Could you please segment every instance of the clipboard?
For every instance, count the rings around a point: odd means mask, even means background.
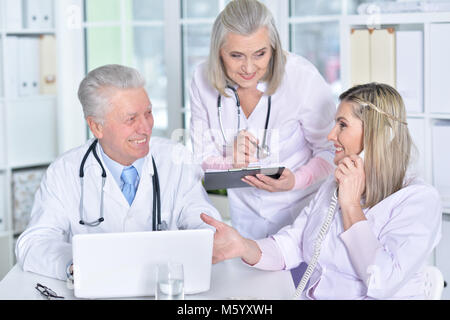
[[[222,189],[235,188],[252,187],[246,183],[241,180],[243,177],[251,175],[256,177],[256,174],[263,174],[275,179],[278,179],[281,175],[285,167],[271,167],[267,168],[256,167],[252,168],[248,168],[234,169],[215,171],[205,171],[204,186],[206,190],[215,190]]]

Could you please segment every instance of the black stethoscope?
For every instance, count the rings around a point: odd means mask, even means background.
[[[260,160],[267,157],[270,156],[270,150],[267,144],[266,145],[267,131],[270,117],[271,107],[271,96],[268,96],[268,102],[266,118],[264,130],[264,135],[261,147],[260,145],[255,145],[257,148],[257,156]],[[224,140],[227,145],[228,143],[224,131],[222,122],[221,111],[222,108],[221,101],[222,98],[219,92],[217,100],[218,116],[220,129]],[[236,89],[229,85],[226,87],[233,91],[236,100],[237,114],[238,122],[237,129],[239,132],[240,128],[240,117],[241,109],[239,97]]]
[[[104,221],[103,212],[103,199],[104,193],[103,189],[105,184],[106,178],[106,172],[99,158],[95,148],[98,142],[98,139],[95,139],[88,149],[83,158],[80,166],[79,177],[80,177],[81,191],[80,205],[79,209],[80,219],[79,224],[93,227],[97,226]],[[96,221],[88,222],[83,220],[83,209],[84,187],[84,166],[87,159],[91,150],[102,170],[102,185],[100,205],[100,216]],[[153,167],[154,173],[152,178],[153,186],[153,195],[152,230],[155,231],[167,230],[167,225],[165,221],[161,221],[161,213],[160,190],[158,175],[154,159],[152,158]]]

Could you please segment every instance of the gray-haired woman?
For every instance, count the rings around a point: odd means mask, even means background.
[[[275,233],[284,226],[292,223],[317,189],[319,182],[333,170],[333,145],[327,141],[327,133],[332,129],[335,106],[330,89],[315,67],[302,57],[283,51],[274,20],[269,10],[260,2],[253,0],[232,0],[217,17],[213,27],[208,61],[197,67],[193,77],[190,91],[191,117],[191,137],[195,154],[204,169],[224,169],[245,167],[249,165],[271,166],[280,165],[286,168],[278,180],[262,175],[244,178],[250,188],[229,189],[228,194],[232,224],[245,236],[254,239],[262,238]]]

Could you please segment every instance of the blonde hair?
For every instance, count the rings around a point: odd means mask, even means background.
[[[207,72],[208,79],[211,84],[221,95],[228,96],[225,92],[226,86],[236,84],[226,74],[224,65],[220,56],[220,51],[225,42],[228,33],[234,33],[247,36],[252,34],[261,28],[265,26],[268,30],[272,51],[272,55],[266,75],[261,79],[268,82],[266,94],[271,95],[274,93],[280,84],[284,75],[286,58],[282,48],[280,38],[272,15],[265,5],[255,0],[232,0],[218,16],[215,21],[212,30]]]
[[[364,138],[364,165],[366,180],[365,202],[364,207],[372,207],[404,186],[404,178],[410,161],[412,142],[407,125],[405,106],[399,93],[389,85],[378,83],[370,83],[362,85],[355,86],[340,95],[340,101],[353,103],[353,114],[363,122]]]

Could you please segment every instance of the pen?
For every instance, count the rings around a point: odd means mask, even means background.
[[[260,146],[260,145],[250,140],[249,140],[257,149],[257,158],[261,159],[265,158],[270,155],[270,153],[267,149],[269,148],[265,147],[265,148]]]

